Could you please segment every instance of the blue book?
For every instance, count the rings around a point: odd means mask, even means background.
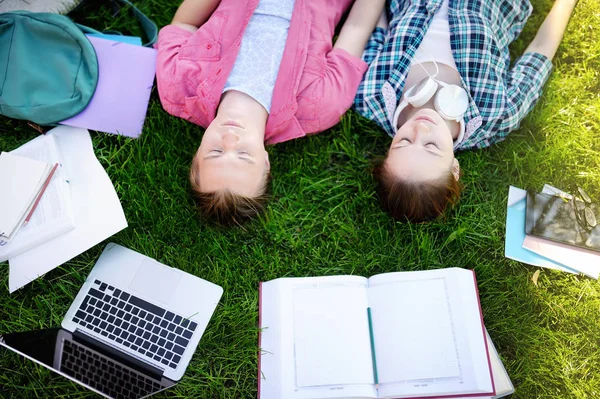
[[[87,36],[95,37],[129,44],[133,45],[142,46],[142,42],[140,37],[109,34],[87,34]]]

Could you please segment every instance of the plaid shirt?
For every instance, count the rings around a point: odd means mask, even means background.
[[[529,0],[450,0],[448,14],[452,52],[463,84],[469,95],[469,105],[465,115],[466,132],[462,142],[457,146],[458,150],[486,147],[505,138],[509,132],[518,128],[521,121],[534,106],[552,69],[551,61],[539,53],[527,53],[517,59],[511,69],[508,45],[519,35],[532,10]],[[354,108],[362,115],[375,121],[392,137],[396,132],[392,125],[392,117],[403,91],[404,83],[410,69],[412,59],[433,17],[443,0],[388,0],[390,21],[387,31],[377,27],[362,57],[370,65],[360,86],[354,102]]]

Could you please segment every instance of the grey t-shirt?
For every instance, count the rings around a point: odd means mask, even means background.
[[[244,33],[240,49],[233,68],[229,76],[223,91],[235,90],[245,93],[259,102],[266,110],[270,112],[273,91],[279,70],[286,42],[295,0],[260,0],[258,5]]]

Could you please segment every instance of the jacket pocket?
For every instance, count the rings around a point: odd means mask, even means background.
[[[197,96],[186,96],[185,99],[184,114],[185,114],[184,118],[189,121],[193,123],[201,126],[205,128],[209,125],[208,114],[206,108],[201,99]]]
[[[185,45],[183,45],[179,54],[179,59],[198,61],[218,61],[221,56],[221,39],[227,23],[227,16],[223,13],[216,13],[211,16],[207,22],[203,25],[190,37]]]

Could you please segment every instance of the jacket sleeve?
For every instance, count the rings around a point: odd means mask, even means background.
[[[508,73],[504,99],[505,103],[504,110],[500,118],[498,118],[486,128],[490,133],[483,142],[477,144],[478,147],[485,147],[497,142],[504,140],[510,132],[519,128],[521,122],[524,118],[532,109],[537,102],[542,93],[545,84],[552,70],[552,62],[545,56],[538,53],[526,53],[516,60],[512,68]]]
[[[359,58],[351,55],[343,49],[338,48],[334,48],[326,55],[326,66],[323,75],[311,83],[303,92],[302,96],[309,99],[315,106],[318,131],[323,131],[337,124],[342,116],[351,106],[358,87],[367,68],[367,64]]]
[[[160,99],[164,109],[171,114],[177,116],[181,116],[179,112],[183,103],[183,96],[178,95],[185,90],[181,83],[180,59],[178,59],[179,53],[182,47],[194,33],[185,30],[173,25],[168,25],[160,30],[157,43],[155,46],[157,50],[156,69],[156,73],[157,85]]]
[[[386,30],[381,27],[376,27],[367,44],[362,57],[362,58],[369,66],[372,62],[381,51],[384,42]]]

